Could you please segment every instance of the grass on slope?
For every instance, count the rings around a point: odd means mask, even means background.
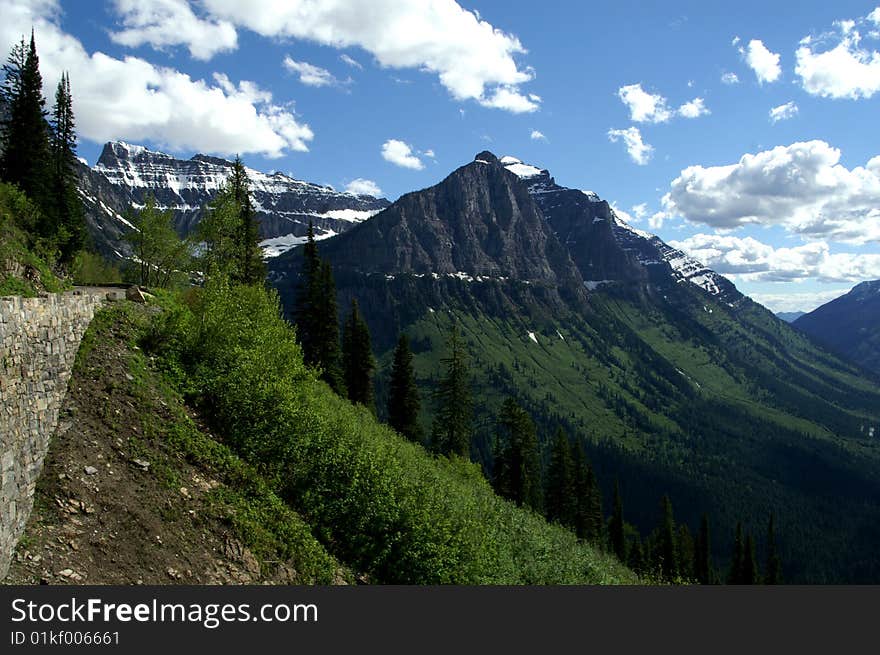
[[[372,414],[339,398],[305,368],[292,328],[281,318],[277,296],[262,289],[217,284],[191,292],[184,304],[165,298],[166,310],[155,324],[147,344],[159,356],[180,387],[221,428],[229,445],[272,483],[272,488],[308,521],[315,535],[338,559],[372,581],[385,583],[544,584],[577,583],[636,583],[637,578],[613,558],[576,539],[572,533],[494,495],[477,466],[456,458],[436,457],[377,422]]]

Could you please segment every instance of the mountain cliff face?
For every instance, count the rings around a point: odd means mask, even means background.
[[[880,374],[880,280],[864,282],[856,286],[848,293],[827,303],[795,320],[793,325],[820,343],[871,371]]]
[[[869,428],[880,425],[880,389],[851,365],[815,347],[812,342],[742,294],[729,281],[654,236],[627,226],[597,194],[559,186],[546,170],[484,152],[433,187],[411,193],[360,225],[319,245],[319,253],[334,266],[341,313],[355,297],[369,326],[380,365],[376,393],[381,413],[390,352],[400,331],[409,334],[423,397],[424,425],[428,428],[449,327],[456,323],[470,351],[476,409],[473,457],[491,469],[495,414],[506,396],[513,395],[531,412],[545,437],[561,426],[584,444],[606,489],[619,477],[628,519],[647,533],[656,523],[657,499],[669,492],[679,518],[695,528],[703,511],[713,517],[713,540],[718,561],[726,563],[736,522],[743,521],[754,534],[764,534],[768,512],[777,511],[788,581],[880,580],[880,562],[875,549],[880,510],[880,443]],[[269,271],[287,312],[293,312],[302,256],[298,248],[269,261]]]
[[[672,285],[688,281],[732,306],[744,298],[731,282],[680,251],[671,247],[655,236],[634,228],[618,217],[608,203],[592,192],[561,187],[548,172],[526,164],[509,155],[499,161],[526,183],[530,193],[560,240],[568,247],[589,289],[608,284],[627,286],[649,295],[663,294]]]
[[[79,167],[80,193],[86,208],[89,229],[102,253],[112,257],[127,253],[120,236],[132,228],[124,218],[124,212],[131,206],[142,207],[149,195],[154,195],[159,209],[172,209],[177,230],[183,235],[191,233],[201,218],[205,207],[214,197],[230,174],[232,161],[200,154],[185,160],[122,142],[108,142],[95,165],[92,169],[83,164]],[[343,232],[387,206],[388,200],[339,192],[328,187],[294,179],[280,172],[269,174],[247,169],[266,256],[274,256],[301,242],[311,220],[320,239]]]

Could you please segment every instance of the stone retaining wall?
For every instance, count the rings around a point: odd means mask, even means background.
[[[6,576],[13,551],[24,529],[32,508],[34,491],[65,394],[80,341],[104,295],[72,292],[64,294],[51,294],[36,298],[0,298],[0,476],[0,581]]]

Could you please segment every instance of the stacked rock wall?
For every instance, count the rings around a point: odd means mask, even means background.
[[[13,551],[24,529],[32,508],[34,491],[65,394],[79,344],[103,297],[95,294],[73,292],[65,294],[52,294],[34,298],[0,298],[0,476],[0,580],[6,576]]]

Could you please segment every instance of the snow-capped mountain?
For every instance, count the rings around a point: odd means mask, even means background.
[[[90,229],[100,249],[107,255],[122,255],[126,250],[120,236],[132,227],[124,217],[128,207],[142,207],[149,195],[154,195],[158,208],[173,210],[176,227],[181,234],[191,233],[201,218],[206,204],[212,200],[231,172],[232,162],[221,158],[198,154],[186,160],[123,142],[108,142],[94,167],[80,166],[80,193],[86,207]],[[298,180],[279,172],[268,174],[248,168],[254,204],[257,211],[266,256],[275,256],[303,241],[309,222],[314,223],[317,238],[326,238],[343,232],[391,204],[385,199],[336,191],[330,187]]]
[[[504,167],[527,183],[529,192],[559,237],[569,248],[584,277],[585,284],[590,288],[618,281],[641,282],[649,286],[671,278],[677,282],[689,282],[732,306],[743,297],[730,281],[680,250],[673,248],[656,236],[631,226],[594,192],[568,188],[558,185],[548,171],[525,163],[513,156],[504,156],[499,161]]]

